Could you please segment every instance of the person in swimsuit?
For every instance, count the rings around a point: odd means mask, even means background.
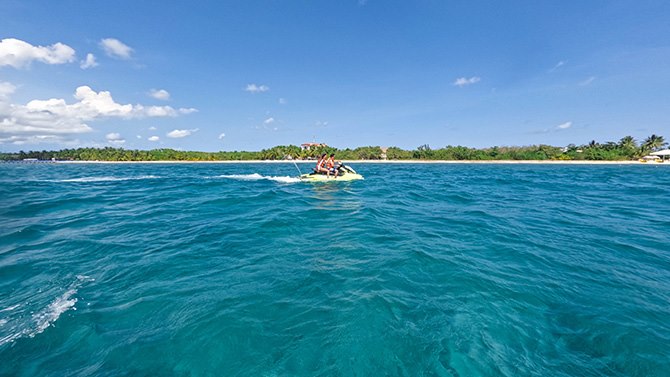
[[[326,165],[328,159],[326,153],[323,153],[319,159],[317,163],[315,170],[314,168],[315,173],[322,174],[329,174],[329,171]]]
[[[327,176],[328,175],[329,177],[332,173],[333,174],[335,178],[339,175],[339,171],[338,167],[334,158],[335,154],[330,154],[330,157],[327,159],[326,166],[328,170]]]

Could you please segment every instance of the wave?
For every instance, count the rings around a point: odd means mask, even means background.
[[[4,309],[0,309],[0,312],[4,312],[11,311],[19,307],[20,305],[21,304],[18,304],[11,306]]]
[[[301,181],[298,177],[282,176],[264,176],[257,173],[251,174],[244,174],[222,175],[214,177],[219,178],[232,179],[246,181],[268,180],[273,181],[284,183],[296,183]]]
[[[144,176],[130,177],[115,177],[111,176],[95,177],[85,177],[68,179],[56,180],[50,182],[100,182],[123,181],[132,180],[155,179],[162,178],[158,176],[148,175]]]
[[[0,346],[14,341],[23,337],[28,337],[32,338],[41,333],[57,321],[62,314],[71,309],[76,310],[75,304],[79,301],[75,296],[80,286],[85,282],[87,282],[95,280],[87,276],[78,275],[76,280],[64,293],[53,300],[46,307],[32,315],[30,325],[24,328],[0,338]],[[0,319],[0,326],[6,325],[10,321],[7,319]],[[20,305],[18,305],[2,310],[5,311],[12,310]]]

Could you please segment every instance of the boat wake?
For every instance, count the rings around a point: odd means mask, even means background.
[[[52,181],[55,182],[78,182],[82,183],[91,182],[101,182],[124,181],[132,180],[155,179],[162,177],[151,175],[144,175],[146,176],[128,177],[115,177],[111,176],[95,177],[86,177],[67,179]]]
[[[285,176],[264,176],[257,173],[251,174],[244,174],[222,175],[214,177],[216,178],[221,178],[239,180],[245,181],[249,181],[268,180],[283,183],[294,183],[301,182],[300,178]]]
[[[20,338],[27,337],[31,338],[41,333],[56,322],[62,314],[71,309],[76,310],[75,304],[77,303],[78,299],[74,297],[83,283],[95,280],[87,276],[78,275],[76,280],[64,293],[53,300],[44,308],[32,314],[30,322],[27,326],[23,326],[15,320],[4,318],[0,318],[0,328],[5,327],[9,327],[9,334],[0,333],[0,347],[8,343],[10,343]],[[0,312],[9,314],[21,305],[16,305],[0,310]]]

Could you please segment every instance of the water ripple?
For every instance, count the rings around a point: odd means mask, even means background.
[[[670,209],[670,177],[665,169],[647,169],[643,166],[443,165],[362,165],[356,168],[367,180],[319,185],[296,184],[291,164],[199,165],[0,165],[3,193],[0,202],[0,375],[323,375],[568,376],[663,376],[670,359],[665,351],[670,340],[670,257],[667,213]]]

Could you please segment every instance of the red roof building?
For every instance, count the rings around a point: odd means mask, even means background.
[[[324,143],[304,143],[300,146],[302,150],[310,150],[313,148],[323,147],[327,147],[328,146]]]

